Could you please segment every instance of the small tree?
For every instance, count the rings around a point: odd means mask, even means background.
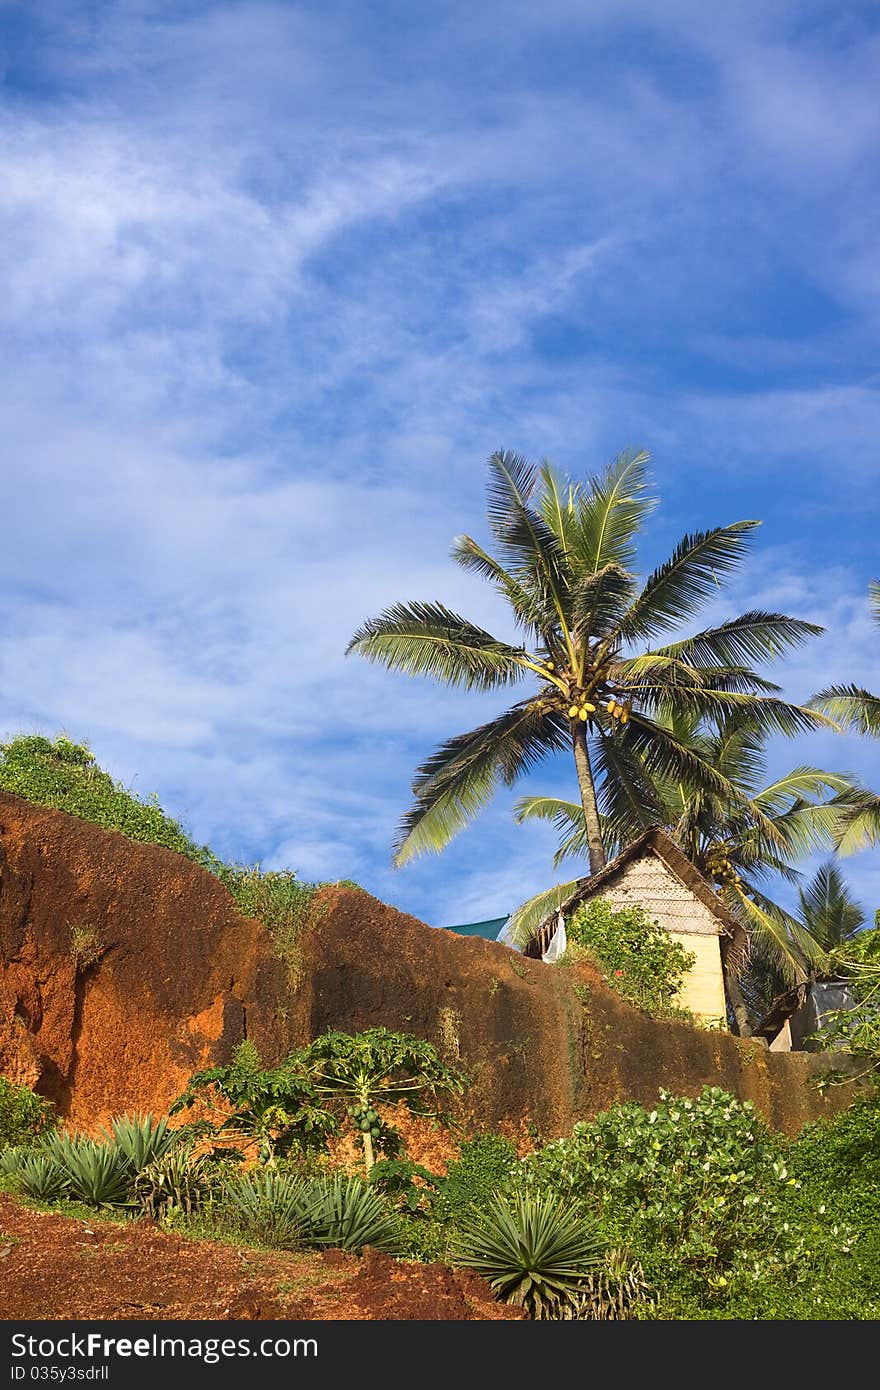
[[[211,1110],[227,1111],[220,1119],[203,1121],[205,1130],[215,1135],[242,1136],[257,1143],[260,1160],[269,1164],[292,1148],[305,1151],[323,1148],[328,1138],[338,1128],[335,1116],[323,1106],[314,1077],[296,1052],[277,1067],[266,1069],[254,1043],[246,1039],[235,1051],[231,1063],[205,1070],[192,1076],[183,1092],[171,1106],[171,1115],[191,1107],[199,1099]]]
[[[368,1176],[379,1152],[393,1158],[401,1149],[400,1135],[382,1116],[381,1107],[402,1102],[411,1114],[442,1120],[440,1099],[462,1094],[466,1079],[460,1071],[442,1064],[433,1046],[424,1041],[380,1027],[354,1035],[333,1031],[326,1033],[297,1055],[314,1082],[317,1093],[328,1106],[346,1104],[346,1114],[362,1146]]]

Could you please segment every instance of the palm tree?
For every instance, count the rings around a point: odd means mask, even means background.
[[[802,981],[804,963],[818,959],[814,938],[803,934],[800,922],[767,895],[767,879],[776,874],[796,883],[795,861],[818,849],[832,849],[851,798],[864,792],[850,775],[803,765],[766,785],[766,735],[747,709],[725,717],[719,726],[705,726],[687,716],[670,720],[678,738],[718,769],[737,790],[740,798],[735,804],[710,792],[692,791],[676,781],[654,782],[638,804],[620,795],[617,786],[604,786],[603,836],[610,851],[617,852],[650,825],[662,825],[696,866],[710,880],[753,943],[755,959],[766,963],[776,977],[791,985]],[[551,797],[524,797],[514,810],[517,821],[552,820],[561,836],[553,865],[586,853],[585,823],[580,805]],[[578,879],[530,899],[512,916],[507,932],[521,944],[561,901],[575,891]],[[725,980],[729,1002],[741,1034],[749,1032],[748,1014],[737,979],[745,963],[735,951],[725,954]]]
[[[819,866],[811,881],[798,889],[798,912],[790,918],[796,929],[792,934],[792,948],[799,967],[793,980],[791,971],[780,971],[777,959],[760,948],[753,956],[743,981],[743,992],[754,1014],[762,1015],[768,1011],[774,999],[796,984],[806,984],[815,980],[838,975],[838,963],[846,954],[846,947],[865,927],[865,915],[861,907],[851,896],[838,866],[832,859]]]
[[[367,622],[354,634],[347,650],[409,675],[428,674],[450,686],[482,691],[501,689],[529,677],[537,684],[526,697],[490,721],[443,743],[417,771],[413,785],[415,802],[403,820],[395,846],[397,865],[427,850],[439,851],[489,802],[499,785],[510,785],[545,757],[567,750],[573,753],[592,873],[607,862],[596,789],[609,784],[636,801],[654,781],[678,781],[691,789],[739,803],[742,794],[726,776],[678,737],[665,717],[670,712],[708,720],[747,708],[761,731],[791,735],[833,723],[825,715],[779,699],[778,688],[753,670],[822,631],[816,625],[775,613],[752,611],[677,641],[645,650],[645,644],[691,620],[743,560],[748,539],[759,522],[745,521],[686,536],[640,589],[632,571],[637,533],[654,503],[647,495],[647,454],[624,453],[585,486],[560,477],[547,462],[537,467],[516,454],[500,451],[489,459],[488,518],[500,559],[490,554],[468,535],[457,538],[451,554],[459,565],[488,579],[507,602],[522,640],[506,642],[436,602],[399,603]],[[773,823],[759,812],[758,822],[772,839]]]
[[[865,736],[880,738],[880,698],[861,687],[851,684],[830,686],[819,692],[808,702],[809,707],[822,711],[848,731]],[[838,846],[841,852],[848,853],[867,844],[874,845],[880,842],[880,798],[869,792],[852,800],[850,811],[843,824]],[[880,579],[869,583],[869,600],[874,618],[880,624]]]

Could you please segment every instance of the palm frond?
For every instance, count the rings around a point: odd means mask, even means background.
[[[595,573],[612,564],[630,570],[635,557],[634,539],[645,519],[656,504],[655,499],[647,496],[649,455],[645,452],[624,451],[615,458],[603,475],[594,479],[588,491],[582,489],[573,500],[574,515],[568,532],[572,568],[581,575]]]
[[[829,729],[839,733],[839,725],[815,708],[790,703],[772,695],[755,695],[738,691],[715,690],[681,684],[675,688],[675,699],[682,708],[691,710],[702,719],[713,720],[720,725],[732,714],[746,712],[756,728],[769,734],[778,733],[791,737],[820,729]],[[639,684],[638,690],[639,698],[650,708],[662,708],[670,695],[663,684]]]
[[[591,754],[595,768],[601,779],[597,798],[602,821],[603,845],[609,857],[623,848],[650,826],[667,824],[667,813],[657,783],[647,775],[641,759],[635,755],[630,740],[609,735],[601,735],[592,741]]]
[[[588,640],[601,638],[618,625],[633,592],[635,583],[633,576],[616,564],[607,564],[596,572],[579,576],[570,587],[568,605],[569,619],[574,636],[585,650]]]
[[[798,890],[802,924],[819,947],[826,952],[842,945],[858,932],[865,925],[865,915],[858,903],[851,897],[839,869],[832,859],[819,866],[810,882]]]
[[[850,732],[880,738],[880,698],[855,684],[846,685],[830,686],[814,695],[808,702],[809,708],[821,711]]]
[[[659,653],[699,665],[748,665],[769,662],[800,646],[810,638],[821,634],[824,630],[821,626],[776,613],[752,610],[722,624],[661,648]]]
[[[821,965],[825,955],[794,918],[777,905],[764,898],[760,902],[756,893],[752,898],[740,891],[736,894],[740,913],[760,951],[775,967],[789,987],[803,982],[808,978],[810,966]]]
[[[880,580],[875,579],[869,582],[869,602],[874,618],[880,623]]]
[[[534,701],[521,702],[495,719],[442,744],[417,771],[413,784],[415,802],[401,823],[395,844],[394,861],[398,866],[427,851],[439,852],[491,799],[500,785],[509,785],[549,753],[570,747],[568,723],[558,715],[546,712]]]
[[[552,822],[561,837],[553,859],[554,868],[568,858],[576,857],[587,859],[589,854],[583,806],[579,803],[570,802],[550,797],[533,796],[520,799],[514,807],[514,818],[519,823],[534,819]],[[607,842],[603,826],[603,843],[610,852],[611,840]]]
[[[862,787],[857,787],[832,799],[828,804],[829,809],[837,813],[837,822],[834,834],[834,847],[840,856],[847,856],[862,849],[880,844],[880,798],[874,792]]]
[[[353,635],[346,654],[354,651],[372,661],[409,675],[429,675],[452,687],[487,690],[507,685],[523,677],[527,669],[521,664],[527,653],[499,640],[438,603],[400,603],[367,622]]]
[[[576,879],[568,882],[557,884],[520,904],[508,920],[505,929],[505,935],[508,942],[523,949],[544,922],[548,920],[575,891],[582,880]]]
[[[476,573],[489,580],[509,603],[518,624],[536,635],[543,635],[551,631],[557,618],[552,608],[542,604],[537,595],[506,569],[468,535],[461,535],[454,540],[451,550],[451,558],[464,569]]]
[[[738,567],[744,557],[746,541],[759,522],[748,520],[683,537],[668,561],[651,575],[620,625],[621,636],[626,640],[645,639],[683,621],[720,588],[720,577],[726,577]]]

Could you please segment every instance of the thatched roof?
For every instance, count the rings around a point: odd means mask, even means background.
[[[573,907],[595,895],[629,863],[648,854],[654,854],[676,878],[711,912],[718,922],[721,935],[737,940],[743,936],[743,926],[719,897],[710,883],[666,832],[661,827],[652,827],[632,842],[601,870],[595,874],[579,880],[574,891],[536,931],[525,953],[529,955],[542,955],[554,931],[557,911],[567,915]]]

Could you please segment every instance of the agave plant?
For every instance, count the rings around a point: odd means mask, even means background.
[[[7,1176],[15,1176],[23,1159],[34,1151],[21,1146],[4,1149],[0,1154],[0,1174]]]
[[[646,1281],[642,1264],[633,1260],[625,1251],[611,1250],[602,1267],[590,1273],[584,1281],[583,1291],[574,1302],[563,1310],[564,1319],[584,1321],[633,1320],[637,1315],[636,1309],[655,1308],[655,1299]]]
[[[325,1247],[339,1248],[359,1254],[366,1245],[391,1253],[398,1253],[401,1248],[402,1230],[399,1220],[376,1190],[366,1186],[357,1178],[338,1175],[332,1178],[316,1179],[309,1184],[310,1207],[307,1213],[305,1239],[307,1243]]]
[[[304,1243],[304,1233],[317,1199],[311,1192],[312,1184],[271,1169],[236,1177],[223,1185],[222,1194],[225,1205],[247,1232],[269,1245],[285,1249],[295,1249]]]
[[[168,1150],[141,1169],[136,1182],[135,1192],[144,1214],[156,1219],[166,1216],[172,1208],[191,1216],[202,1204],[210,1189],[210,1178],[205,1158],[194,1156],[188,1146],[178,1145]]]
[[[138,1174],[150,1164],[170,1151],[176,1142],[176,1136],[163,1117],[157,1120],[149,1113],[139,1113],[134,1115],[125,1114],[112,1120],[110,1132],[103,1130],[106,1139],[120,1148],[134,1173]]]
[[[605,1249],[595,1221],[586,1220],[578,1208],[550,1194],[496,1195],[482,1213],[465,1218],[453,1246],[453,1261],[481,1273],[499,1299],[524,1307],[534,1319],[561,1318],[568,1309],[577,1308],[587,1290],[587,1278],[600,1266]]]
[[[14,1173],[22,1190],[27,1195],[42,1202],[51,1203],[65,1195],[67,1184],[65,1173],[57,1164],[44,1155],[32,1152],[20,1152]]]
[[[132,1184],[131,1168],[126,1153],[114,1143],[101,1143],[74,1132],[73,1134],[57,1133],[50,1136],[41,1147],[43,1154],[57,1164],[65,1176],[71,1196],[91,1206],[125,1206],[130,1204]]]

